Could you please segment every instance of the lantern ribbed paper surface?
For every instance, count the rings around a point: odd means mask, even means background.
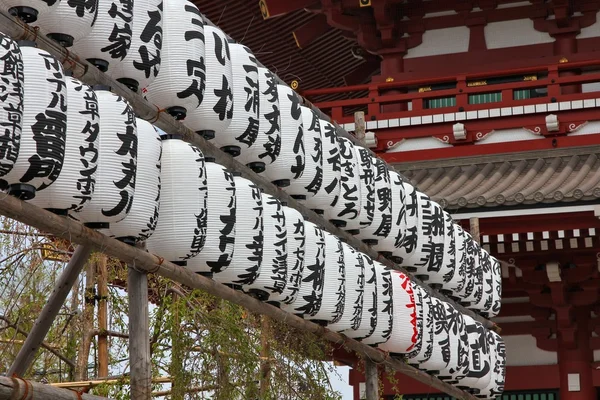
[[[238,43],[229,43],[232,71],[233,113],[231,121],[227,128],[215,133],[214,141],[216,145],[233,156],[238,156],[254,144],[258,138],[259,128],[260,97],[257,60],[249,48]],[[239,161],[245,163],[243,156]]]
[[[480,270],[482,274],[482,283],[481,288],[482,294],[479,298],[479,300],[472,304],[470,308],[479,312],[482,313],[492,308],[493,300],[493,293],[494,289],[493,284],[493,279],[492,262],[491,257],[485,249],[479,248],[479,265],[478,270]]]
[[[330,206],[326,208],[324,214],[325,218],[331,221],[334,225],[348,229],[357,229],[360,225],[358,219],[359,214],[361,210],[360,197],[360,180],[357,160],[354,146],[348,139],[344,138],[338,137],[338,145],[340,154],[341,180],[340,194],[337,198],[332,200]]]
[[[277,89],[279,102],[281,122],[281,147],[279,155],[273,163],[265,166],[264,176],[279,186],[285,187],[289,186],[291,181],[301,177],[305,168],[305,158],[304,129],[300,104],[300,99],[296,93],[288,86],[278,84]]]
[[[376,244],[371,247],[386,256],[391,256],[396,248],[402,244],[406,227],[406,212],[404,207],[405,199],[404,187],[402,177],[397,173],[393,171],[389,171],[391,193],[390,197],[391,205],[391,225],[387,236],[380,238]]]
[[[450,381],[463,378],[465,373],[465,367],[469,367],[467,358],[468,352],[468,336],[466,330],[466,325],[461,313],[448,303],[444,303],[446,314],[446,324],[448,336],[449,359],[447,365],[440,370],[439,378],[446,381]]]
[[[133,4],[132,38],[130,48],[122,62],[109,64],[108,74],[115,79],[129,87],[133,91],[137,92],[139,88],[146,88],[158,75],[161,64],[161,54],[163,38],[162,34],[163,14],[163,0],[135,0]]]
[[[161,194],[160,216],[154,233],[147,242],[148,251],[161,256],[170,261],[185,265],[186,261],[196,256],[203,249],[207,231],[207,178],[204,156],[198,148],[179,139],[166,139],[162,143]]]
[[[40,191],[53,184],[61,172],[64,159],[67,123],[67,92],[62,67],[56,59],[45,51],[29,46],[21,45],[24,79],[23,92],[24,98],[22,128],[18,156],[11,171],[2,178],[9,184],[9,193],[24,199],[31,199],[35,194],[35,190]]]
[[[245,149],[240,157],[240,159],[256,172],[260,173],[264,171],[266,165],[273,163],[279,155],[281,150],[281,122],[277,84],[274,74],[264,67],[258,67],[259,109],[258,117],[259,121],[258,126],[258,134],[254,143],[249,148]]]
[[[321,188],[314,196],[304,200],[300,199],[306,206],[322,214],[324,210],[328,208],[332,201],[338,197],[340,193],[340,177],[341,173],[340,162],[340,157],[337,138],[337,134],[335,130],[335,126],[329,122],[321,119],[320,124],[322,136],[323,171]]]
[[[163,3],[162,41],[161,66],[158,75],[145,91],[146,97],[149,101],[160,109],[165,109],[177,119],[184,119],[186,115],[196,109],[203,100],[206,82],[204,22],[197,7],[187,0],[170,0]]]
[[[98,7],[98,0],[93,0],[89,1],[83,0],[67,0],[63,1],[58,1],[54,11],[40,15],[34,25],[39,26],[44,33],[49,37],[59,42],[62,46],[67,47],[72,46],[74,42],[82,39],[91,32],[97,15]]]
[[[213,278],[217,281],[225,284],[239,286],[252,284],[258,275],[263,258],[263,244],[264,240],[263,219],[263,203],[260,188],[250,181],[239,176],[235,176],[236,198],[236,219],[234,251],[232,260],[228,268],[214,274]]]
[[[364,295],[365,269],[364,258],[354,249],[345,243],[342,243],[344,250],[345,278],[345,293],[344,312],[341,318],[336,322],[328,325],[329,329],[340,332],[347,330],[355,330],[359,328],[362,319]]]
[[[494,257],[491,257],[492,267],[492,280],[493,288],[492,305],[491,309],[486,311],[486,315],[490,318],[495,316],[499,314],[501,307],[502,280],[502,274],[500,262]]]
[[[204,25],[206,74],[211,78],[206,80],[206,86],[203,99],[198,108],[188,113],[183,123],[189,128],[201,134],[207,139],[213,139],[216,132],[221,132],[228,128],[233,115],[233,99],[231,54],[227,37],[220,29],[209,25]]]
[[[265,301],[270,300],[272,295],[278,294],[282,293],[287,281],[287,271],[288,249],[287,229],[285,216],[281,202],[276,198],[270,195],[262,194],[263,216],[263,246],[262,261],[256,278],[252,283],[243,286],[243,290],[251,293],[261,300]]]
[[[388,236],[391,232],[392,216],[391,188],[389,172],[383,160],[374,158],[373,163],[376,169],[375,182],[375,207],[373,220],[371,225],[360,230],[360,237],[366,244],[375,245],[380,240]]]
[[[468,336],[469,346],[469,368],[464,378],[459,380],[457,387],[465,389],[472,389],[475,394],[488,385],[491,379],[490,351],[486,337],[486,329],[480,323],[475,321],[469,316],[462,315],[466,322],[466,328]]]
[[[417,314],[417,329],[421,332],[421,336],[417,336],[417,343],[414,350],[407,354],[408,362],[413,365],[418,366],[429,359],[433,351],[433,341],[434,337],[433,316],[431,312],[432,304],[431,296],[423,289],[419,286],[415,286],[415,292],[418,294],[415,297],[415,302]]]
[[[126,218],[110,226],[109,235],[130,242],[147,240],[153,233],[158,222],[160,202],[161,180],[161,164],[162,142],[156,129],[147,121],[137,118],[138,152],[138,158],[135,193],[131,208]]]
[[[452,297],[456,298],[460,298],[460,295],[463,291],[466,285],[467,263],[466,259],[467,257],[466,251],[467,239],[467,234],[460,225],[454,225],[455,253],[455,265],[454,272],[448,282],[443,286],[450,291]]]
[[[74,52],[81,58],[86,59],[103,71],[107,71],[110,64],[117,64],[123,61],[129,52],[132,38],[132,29],[134,0],[104,0],[98,1],[97,10],[97,14],[91,31],[85,36],[74,42],[73,47]]]
[[[306,221],[304,229],[306,238],[305,242],[304,265],[302,273],[298,292],[294,301],[289,304],[282,304],[281,308],[286,311],[295,314],[308,317],[314,316],[320,309],[323,291],[323,287],[325,268],[325,237],[322,229],[310,222]]]
[[[12,15],[18,16],[22,20],[27,23],[33,23],[39,18],[47,14],[54,12],[61,2],[60,0],[1,0],[0,5],[3,11],[7,11]]]
[[[4,176],[11,171],[17,159],[19,152],[20,141],[22,133],[24,90],[24,71],[23,60],[20,48],[14,40],[0,32],[0,78],[3,82],[5,86],[4,97],[0,110],[0,126],[4,133],[0,138],[0,177]]]
[[[334,323],[340,320],[344,312],[345,300],[345,267],[344,252],[342,242],[336,237],[328,232],[324,232],[325,240],[325,261],[323,287],[321,305],[318,311],[315,315],[309,316],[305,315],[305,319],[322,321],[328,323]]]
[[[361,210],[358,219],[359,229],[365,228],[371,225],[373,219],[375,206],[375,180],[376,168],[374,164],[369,150],[360,146],[355,146],[354,148],[358,165],[360,182],[360,198]],[[353,233],[359,233],[355,231],[349,230]]]
[[[417,305],[417,291],[418,287],[413,285],[408,276],[398,271],[391,271],[393,303],[393,323],[391,335],[388,341],[379,345],[379,348],[390,353],[405,354],[414,351],[415,348],[421,335],[422,326],[418,324]]]
[[[485,334],[488,346],[490,350],[490,363],[491,367],[489,372],[490,378],[488,385],[480,390],[476,397],[484,399],[492,399],[503,393],[499,388],[504,386],[503,382],[502,373],[503,368],[502,366],[503,362],[501,354],[498,353],[498,340],[502,341],[499,335],[488,329]]]
[[[305,222],[303,216],[296,210],[285,205],[283,208],[285,217],[287,232],[287,281],[283,291],[279,294],[275,294],[270,298],[274,301],[285,304],[289,304],[294,303],[298,295],[299,290],[304,269],[305,260],[306,244]]]
[[[198,255],[188,261],[187,268],[194,272],[205,273],[215,273],[225,270],[230,264],[233,256],[236,227],[236,190],[233,174],[220,165],[211,160],[205,163],[208,189],[207,200],[207,232],[204,247]]]
[[[369,337],[374,332],[377,325],[377,285],[384,282],[377,282],[377,274],[375,265],[370,257],[357,251],[357,256],[362,258],[362,261],[364,265],[364,283],[363,296],[362,313],[360,322],[358,328],[345,330],[343,333],[350,338],[364,339]]]
[[[136,121],[134,112],[130,105],[121,97],[106,90],[97,89],[96,94],[98,102],[99,120],[98,141],[98,160],[96,174],[96,180],[93,197],[81,209],[70,213],[77,219],[96,229],[107,229],[109,223],[117,222],[125,218],[130,211],[134,197],[136,178],[138,145]]]
[[[389,339],[393,331],[394,311],[393,295],[394,291],[392,273],[388,270],[379,262],[373,261],[376,273],[376,303],[376,320],[371,320],[370,324],[376,323],[370,336],[362,340],[363,343],[373,345],[384,343]],[[409,281],[407,285],[411,283]],[[364,318],[364,310],[363,315]]]
[[[467,257],[467,284],[462,297],[464,304],[471,305],[477,303],[482,295],[483,275],[483,271],[481,270],[479,262],[480,248],[479,244],[473,239],[469,233],[466,233],[467,237],[466,251]]]
[[[445,303],[435,297],[431,297],[431,303],[430,314],[432,314],[433,322],[433,348],[431,356],[428,360],[420,364],[420,368],[430,371],[437,374],[445,368],[450,360],[450,353],[452,350],[450,347],[448,332],[448,318],[446,311]]]
[[[290,186],[284,190],[295,199],[306,199],[315,196],[319,191],[323,183],[323,142],[320,124],[320,120],[314,111],[306,107],[302,106],[302,118],[304,129],[304,144],[306,153],[305,158],[305,167],[302,176],[297,179],[291,181]]]
[[[417,227],[419,219],[418,192],[415,187],[407,182],[403,182],[404,194],[404,214],[399,217],[405,220],[400,222],[405,224],[405,228],[402,239],[398,246],[393,251],[393,257],[396,263],[404,263],[405,260],[409,260],[416,251],[418,238]]]
[[[443,257],[439,269],[437,269],[437,264],[432,263],[432,266],[436,265],[429,273],[428,285],[432,286],[442,288],[449,283],[453,276],[455,271],[455,256],[456,254],[454,232],[454,223],[452,217],[447,212],[443,211],[444,219],[444,230]],[[448,288],[446,288],[444,292],[448,293]]]
[[[92,198],[95,183],[99,149],[99,137],[98,133],[100,117],[97,96],[91,87],[72,77],[65,78],[66,86],[68,133],[66,137],[66,142],[64,162],[60,174],[54,183],[46,189],[39,191],[31,202],[37,206],[55,211],[77,210],[82,208]]]

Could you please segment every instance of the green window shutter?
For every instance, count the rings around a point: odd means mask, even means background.
[[[424,102],[424,108],[427,109],[433,109],[447,107],[451,107],[456,105],[456,98],[454,97],[446,97],[444,98],[426,99]]]
[[[515,90],[513,93],[513,99],[516,100],[530,99],[531,97],[531,90],[529,89],[523,89],[521,90]]]
[[[500,102],[502,99],[502,92],[492,92],[494,93],[489,93],[473,94],[469,95],[468,100],[469,104],[483,104],[496,102]]]

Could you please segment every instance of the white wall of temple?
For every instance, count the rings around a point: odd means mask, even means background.
[[[513,336],[503,336],[506,347],[507,366],[549,365],[557,364],[557,353],[543,350],[537,347],[535,337],[531,335],[517,335]]]
[[[495,22],[489,23],[484,27],[486,43],[488,49],[494,49],[538,44],[549,43],[555,41],[548,33],[536,31],[534,27],[534,22],[528,18],[523,19]]]
[[[470,34],[469,28],[465,26],[440,29],[429,30],[423,33],[422,42],[421,44],[409,50],[405,58],[413,58],[437,55],[459,53],[468,51]]]
[[[600,36],[600,13],[599,11],[596,15],[596,22],[590,26],[581,29],[581,33],[576,37],[579,39],[587,38],[596,37]]]

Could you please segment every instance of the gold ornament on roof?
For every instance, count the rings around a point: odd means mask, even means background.
[[[387,77],[385,81],[387,83],[394,82],[394,78],[392,77]]]
[[[561,57],[559,61],[559,63],[567,63],[570,61],[565,57]]]

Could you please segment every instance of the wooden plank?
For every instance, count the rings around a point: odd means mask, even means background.
[[[240,172],[242,176],[252,181],[263,189],[265,193],[272,195],[299,211],[308,221],[312,222],[333,234],[356,249],[379,261],[386,266],[401,271],[409,276],[414,283],[422,287],[429,295],[440,299],[452,305],[463,314],[468,315],[488,329],[497,329],[495,324],[452,300],[422,282],[400,266],[383,257],[355,237],[338,228],[293,198],[262,176],[255,173],[249,168],[241,163],[183,125],[164,112],[159,112],[156,107],[150,104],[141,96],[133,92],[107,75],[101,72],[86,61],[80,60],[75,54],[70,52],[32,28],[11,16],[0,13],[0,30],[14,38],[32,40],[36,41],[41,48],[49,52],[60,60],[66,69],[73,71],[73,75],[89,84],[98,84],[110,86],[113,92],[125,98],[132,105],[138,117],[149,121],[166,132],[173,134],[181,135],[182,139],[199,147],[206,156],[213,157],[216,163],[223,165],[227,169]],[[348,138],[355,143],[359,143],[355,137],[336,125],[338,134]],[[330,120],[319,109],[314,107],[309,101],[304,100],[306,106],[312,107],[321,117]]]
[[[85,393],[79,394],[71,390],[59,388],[32,381],[27,381],[17,378],[11,378],[0,376],[0,400],[26,399],[29,400],[74,400],[78,399],[87,400],[110,400],[105,398]]]
[[[76,249],[71,259],[56,281],[54,289],[35,322],[31,331],[27,337],[25,343],[21,348],[9,370],[7,375],[12,376],[22,376],[27,370],[31,364],[39,348],[44,340],[54,321],[65,301],[75,281],[82,270],[92,251],[92,246],[80,245]]]
[[[152,385],[151,362],[149,332],[148,295],[148,281],[146,272],[140,271],[134,267],[129,267],[128,274],[129,323],[129,343],[131,387],[130,399],[135,400],[150,400]]]
[[[86,227],[72,219],[61,217],[33,205],[10,196],[0,197],[0,214],[38,228],[43,231],[68,239],[85,247],[92,247],[148,273],[154,273],[192,288],[199,289],[220,298],[242,306],[254,313],[266,315],[275,320],[285,323],[293,328],[312,333],[324,339],[337,344],[342,344],[362,357],[407,375],[425,384],[458,398],[475,400],[475,397],[428,374],[409,365],[402,359],[393,358],[379,350],[291,314],[269,304],[260,301],[240,292],[167,261],[160,257],[125,244]]]

